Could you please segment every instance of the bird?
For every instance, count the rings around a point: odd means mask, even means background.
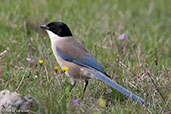
[[[60,67],[66,66],[69,68],[68,69],[65,73],[70,79],[72,85],[69,91],[70,93],[76,84],[77,80],[85,80],[85,85],[83,90],[85,93],[88,83],[89,85],[89,79],[94,79],[99,80],[110,86],[123,94],[140,103],[148,106],[151,104],[150,103],[145,101],[144,99],[134,94],[111,79],[109,75],[105,72],[101,65],[94,59],[88,51],[79,40],[76,39],[72,34],[69,27],[64,23],[59,21],[55,21],[47,24],[41,25],[40,24],[40,28],[44,29],[48,34],[50,38],[52,51]]]

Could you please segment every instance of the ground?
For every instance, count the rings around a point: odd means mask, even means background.
[[[170,33],[171,29],[171,13],[170,0],[145,0],[141,1],[129,0],[101,0],[97,1],[87,0],[67,0],[3,0],[0,4],[0,54],[0,90],[7,89],[11,91],[16,91],[24,95],[30,94],[35,100],[35,104],[31,111],[37,113],[91,113],[95,114],[102,113],[139,113],[171,113],[171,58],[171,37]],[[155,105],[155,107],[146,107],[141,105],[122,95],[118,92],[105,84],[97,80],[91,80],[85,93],[83,91],[84,83],[80,81],[73,90],[72,92],[68,92],[71,86],[69,79],[60,68],[56,71],[54,70],[54,66],[58,66],[50,46],[50,40],[47,34],[38,27],[42,24],[46,24],[53,21],[61,21],[67,24],[70,28],[74,37],[80,40],[89,51],[93,57],[97,60],[108,74],[112,76],[112,80],[123,86],[134,93]],[[39,64],[39,60],[43,60],[43,64]]]

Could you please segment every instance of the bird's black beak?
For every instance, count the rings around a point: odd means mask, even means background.
[[[41,25],[40,28],[44,29],[48,29],[50,28],[46,25]]]

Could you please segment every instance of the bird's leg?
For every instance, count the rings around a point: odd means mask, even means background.
[[[85,84],[83,92],[84,91],[85,93],[88,83],[89,83],[88,80],[85,80]]]
[[[76,81],[75,80],[71,87],[69,91],[70,93],[76,84]]]

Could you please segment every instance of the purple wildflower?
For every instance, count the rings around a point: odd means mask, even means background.
[[[74,106],[78,106],[78,99],[76,99],[72,98],[72,102]]]
[[[7,50],[4,50],[4,51],[0,53],[0,57],[1,56],[7,52]]]
[[[27,61],[32,61],[32,59],[30,58],[26,58]]]
[[[33,41],[35,39],[32,37],[30,37],[30,41]]]
[[[120,35],[119,33],[118,38],[121,40],[125,39],[126,35],[123,33],[121,34]]]

